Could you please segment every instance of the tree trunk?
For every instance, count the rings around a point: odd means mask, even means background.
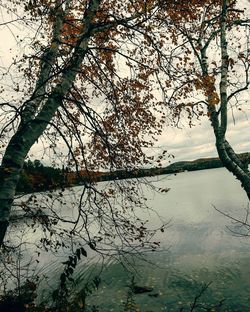
[[[6,232],[8,227],[9,223],[8,221],[0,221],[0,246],[2,246],[5,235]]]
[[[242,188],[244,189],[247,195],[249,200],[250,200],[250,173],[248,169],[248,166],[242,162],[234,151],[229,143],[225,140],[218,140],[217,138],[216,142],[216,146],[218,153],[219,156],[223,164],[227,169],[229,171],[238,179],[241,183]]]
[[[221,60],[221,76],[219,90],[220,88],[220,107],[218,110],[213,103],[211,94],[208,95],[207,99],[208,107],[207,105],[211,123],[216,139],[216,146],[219,157],[225,167],[239,180],[249,199],[250,199],[250,173],[247,166],[241,160],[237,155],[225,137],[227,129],[228,105],[227,87],[229,58],[227,45],[226,30],[228,4],[228,0],[223,0],[222,5],[220,27],[220,38]],[[204,78],[208,77],[209,75],[207,60],[207,51],[208,45],[205,44],[201,51],[201,57],[200,55],[202,74]]]
[[[5,152],[0,169],[0,179],[1,183],[0,188],[0,246],[2,245],[9,222],[10,213],[16,190],[17,185],[25,158],[33,144],[38,140],[62,103],[64,98],[69,91],[73,83],[82,64],[88,49],[88,44],[92,34],[92,21],[95,16],[101,2],[101,0],[92,0],[84,17],[84,28],[73,51],[72,56],[63,71],[62,77],[41,107],[36,107],[41,103],[31,97],[24,107],[22,118],[17,131],[10,140]],[[44,55],[45,60],[41,59],[41,69],[34,95],[41,97],[49,82],[50,68],[53,66],[56,59],[62,24],[62,14],[60,6],[57,16],[55,20],[54,31],[50,47],[48,52],[46,51]],[[111,23],[108,27],[112,27]]]
[[[6,149],[2,162],[0,170],[0,177],[1,181],[0,190],[0,227],[1,225],[0,234],[0,246],[2,245],[6,230],[7,230],[10,213],[21,171],[23,167],[24,160],[32,146],[41,135],[47,126],[49,120],[51,120],[53,111],[57,109],[61,102],[56,98],[52,96],[47,103],[47,109],[46,116],[42,119],[37,118],[23,125],[22,121],[17,131],[11,139]]]
[[[228,75],[229,57],[228,50],[227,45],[228,47],[226,33],[228,6],[229,0],[222,0],[222,6],[220,26],[221,27],[220,34],[221,63],[221,69],[220,92],[220,125],[216,127],[213,127],[216,138],[216,147],[220,158],[223,164],[229,171],[233,173],[240,182],[248,197],[250,200],[250,173],[247,166],[241,161],[231,146],[226,139],[225,136],[227,129],[228,100],[227,90],[228,84]],[[210,118],[216,119],[217,125],[219,124],[218,117],[218,112]]]

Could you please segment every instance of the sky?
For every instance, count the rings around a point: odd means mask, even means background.
[[[175,156],[174,161],[193,160],[205,157],[218,157],[215,145],[215,137],[209,120],[207,117],[203,117],[200,122],[196,122],[194,127],[190,128],[188,124],[184,122],[179,129],[167,126],[162,136],[159,140],[158,146],[162,147]],[[226,136],[228,141],[230,142],[237,153],[250,152],[250,105],[249,101],[242,106],[242,110],[234,110],[233,113],[229,110],[228,123],[228,128]],[[240,9],[244,8],[247,18],[250,18],[250,0],[240,0],[238,3]],[[250,99],[250,89],[244,93],[244,99]]]
[[[196,123],[191,129],[188,124],[184,124],[181,129],[170,127],[166,127],[163,134],[159,139],[158,146],[164,147],[169,153],[174,155],[175,157],[172,161],[193,160],[205,157],[217,157],[217,153],[215,145],[215,138],[210,122],[207,117],[203,117],[201,121]],[[236,120],[235,124],[230,118],[229,126],[228,124],[227,138],[234,148],[237,153],[246,152],[250,152],[250,117],[249,119],[250,113],[249,108],[245,107],[241,112],[236,112],[235,115]]]
[[[204,157],[216,157],[217,155],[213,130],[207,117],[202,117],[201,121],[196,121],[194,126],[191,129],[184,120],[180,128],[165,127],[164,131],[157,144],[160,149],[167,150],[169,154],[175,155],[173,161],[188,160],[192,160]],[[246,105],[239,111],[234,112],[236,122],[233,122],[232,117],[230,117],[227,134],[227,137],[229,141],[238,153],[245,152],[250,152],[250,107]],[[0,66],[10,63],[12,58],[15,54],[16,39],[11,35],[10,30],[5,27],[0,27],[1,44],[0,45]],[[31,151],[33,158],[40,158],[43,149],[41,144],[35,144]],[[250,10],[249,0],[242,0],[241,4],[248,8],[248,13]],[[0,22],[5,21],[6,23],[6,18],[0,15]],[[250,98],[250,93],[248,90],[248,98]],[[15,29],[18,31],[22,31],[22,29]]]

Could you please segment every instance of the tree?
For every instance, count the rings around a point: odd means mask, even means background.
[[[2,68],[2,76],[12,87],[1,89],[1,113],[5,120],[1,122],[1,133],[2,159],[0,171],[0,244],[2,244],[8,225],[16,188],[25,159],[35,142],[44,142],[44,151],[49,148],[57,158],[61,155],[60,150],[63,141],[68,151],[64,156],[67,161],[67,167],[74,166],[77,172],[81,170],[88,172],[102,168],[131,170],[148,163],[153,159],[145,151],[152,146],[167,119],[163,106],[171,109],[175,118],[180,118],[181,112],[186,111],[191,122],[192,115],[200,116],[207,112],[215,132],[217,148],[221,159],[227,168],[240,179],[245,190],[249,193],[249,171],[239,159],[226,139],[228,104],[234,100],[237,107],[237,95],[248,88],[249,52],[247,41],[241,46],[243,50],[235,52],[234,57],[229,56],[227,44],[237,45],[235,38],[227,38],[227,33],[238,34],[246,33],[234,31],[235,27],[248,26],[248,20],[239,17],[243,12],[236,7],[237,1],[205,0],[201,1],[193,0],[186,3],[172,0],[124,1],[120,4],[116,1],[94,0],[85,1],[69,0],[36,0],[25,3],[21,1],[11,2],[7,0],[1,3],[2,14],[9,18],[0,25],[7,27],[18,25],[25,28],[25,35],[15,34],[18,45],[18,57],[14,58],[10,68]],[[236,75],[230,86],[225,83],[241,61],[244,68],[245,81]],[[214,49],[220,52],[220,61],[211,59],[209,53]],[[85,188],[91,193],[94,187],[85,183]],[[189,98],[190,94],[200,98],[197,102]],[[101,195],[109,197],[113,191]],[[84,213],[79,208],[79,214]],[[231,93],[227,95],[229,88]]]
[[[103,168],[111,170],[121,169],[132,170],[155,160],[146,151],[151,148],[167,119],[164,108],[171,109],[177,121],[183,109],[190,117],[203,115],[206,108],[215,132],[219,154],[223,162],[242,182],[249,194],[249,174],[244,165],[240,162],[225,138],[228,102],[249,86],[247,81],[238,87],[239,80],[234,80],[230,88],[237,88],[228,97],[226,84],[229,68],[237,66],[236,61],[228,56],[226,33],[233,28],[249,23],[239,18],[241,12],[237,10],[235,1],[203,0],[178,1],[174,0],[32,0],[28,2],[20,0],[3,0],[0,4],[2,15],[7,17],[1,24],[2,28],[7,27],[17,40],[17,55],[9,66],[1,67],[1,79],[4,83],[1,89],[1,118],[0,217],[0,245],[2,245],[8,228],[17,186],[24,163],[33,145],[38,141],[44,149],[54,153],[54,159],[60,157],[67,168],[74,167],[77,172],[84,171],[89,172]],[[127,251],[128,245],[134,251],[139,246],[147,246],[154,250],[159,243],[150,241],[154,232],[147,232],[147,224],[136,217],[133,206],[144,207],[136,181],[114,183],[102,192],[92,183],[85,183],[77,204],[69,206],[77,212],[71,219],[60,214],[52,204],[65,204],[63,191],[56,193],[56,199],[48,192],[46,199],[33,194],[19,203],[26,216],[32,218],[31,228],[39,222],[50,235],[42,238],[40,242],[47,251],[54,243],[54,247],[65,247],[64,238],[78,235],[84,245],[72,250],[75,256],[71,258],[75,267],[79,250],[86,256],[85,245],[96,252],[103,243],[103,253],[109,253],[111,249],[120,257],[117,247],[118,243]],[[209,50],[220,36],[221,63],[218,67],[210,58]],[[245,75],[248,80],[249,53],[246,49],[237,58],[245,67]],[[198,102],[191,101],[186,97],[191,94],[203,96]],[[90,231],[93,224],[98,228],[98,233]],[[117,194],[126,196],[127,201],[120,200]],[[121,205],[117,210],[118,199]],[[62,275],[65,282],[67,275]],[[19,33],[18,28],[25,31]]]
[[[1,10],[6,19],[0,26],[11,29],[16,26],[25,28],[24,34],[13,34],[18,43],[18,54],[8,69],[2,68],[2,77],[12,84],[10,89],[2,87],[1,115],[6,118],[1,123],[2,160],[0,170],[0,245],[2,245],[8,225],[17,184],[26,158],[32,146],[38,141],[44,146],[44,151],[49,148],[57,158],[61,155],[60,149],[63,141],[68,151],[64,157],[67,161],[67,167],[74,166],[77,171],[104,168],[129,170],[151,161],[151,157],[145,155],[145,150],[151,147],[161,131],[166,117],[162,109],[164,103],[154,91],[159,74],[165,70],[161,65],[161,47],[166,39],[165,28],[161,28],[160,16],[166,14],[164,9],[169,1],[142,1],[68,0],[32,0],[27,3],[23,1],[7,1],[1,1]],[[144,236],[142,224],[133,229],[134,225],[124,221],[123,226],[130,229],[130,235],[136,230],[139,241]],[[79,203],[79,218],[74,223],[74,229],[85,212]],[[93,194],[94,186],[86,183],[83,190]],[[110,206],[110,218],[116,228],[115,215]],[[112,197],[113,190],[100,196]],[[102,217],[107,217],[103,212]]]
[[[166,49],[171,59],[171,72],[172,79],[166,82],[167,86],[162,88],[166,99],[166,104],[172,111],[175,123],[179,121],[182,116],[188,116],[190,126],[192,126],[194,118],[208,117],[214,132],[218,154],[224,166],[239,180],[249,199],[250,199],[250,172],[246,163],[240,159],[227,138],[229,112],[237,115],[237,111],[242,110],[242,105],[248,101],[249,93],[249,70],[250,66],[249,33],[250,19],[245,16],[245,12],[240,1],[220,0],[218,1],[200,1],[199,5],[197,1],[190,1],[185,4],[177,4],[173,7],[172,15],[168,21],[162,21],[171,32],[171,44]],[[186,10],[186,16],[181,13]]]

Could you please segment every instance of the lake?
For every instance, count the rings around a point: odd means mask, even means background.
[[[171,189],[167,194],[156,193],[145,187],[144,191],[147,197],[147,204],[154,209],[161,218],[169,222],[169,226],[165,232],[158,235],[156,239],[161,241],[161,251],[144,254],[146,262],[139,259],[131,259],[135,269],[132,273],[123,268],[121,264],[113,262],[106,265],[101,275],[101,282],[98,289],[89,296],[87,301],[89,305],[96,305],[101,307],[100,311],[104,312],[115,311],[123,311],[127,301],[131,301],[136,308],[127,311],[157,312],[162,311],[233,311],[246,312],[250,310],[250,268],[249,264],[250,256],[250,238],[240,237],[234,233],[245,234],[246,230],[217,211],[215,208],[236,218],[244,220],[248,204],[248,200],[238,181],[229,173],[224,168],[180,173],[176,175],[165,175],[148,178],[149,182],[158,187]],[[99,263],[89,265],[85,262],[80,264],[74,277],[77,287],[81,288],[82,281],[92,277],[102,270]],[[43,270],[43,274],[47,275],[46,283],[42,283],[42,288],[46,287],[53,288],[53,281],[60,272],[60,267],[55,259],[51,264],[47,258],[48,266]],[[128,290],[133,277],[136,285],[150,287],[154,289],[149,293],[138,294],[128,297]],[[138,213],[141,217],[149,220],[149,225],[156,226],[161,221],[151,210]],[[42,300],[47,300],[48,290],[43,290],[38,297]],[[197,307],[192,310],[192,305],[196,297]],[[105,182],[99,184],[100,188],[105,187]]]
[[[244,230],[214,209],[214,207],[233,216],[244,220],[248,204],[248,200],[236,179],[223,168],[200,171],[180,173],[175,176],[159,176],[155,178],[149,178],[158,186],[172,188],[166,195],[152,193],[148,194],[149,203],[163,218],[171,220],[171,225],[161,238],[162,246],[167,250],[161,253],[148,255],[148,259],[155,263],[146,265],[139,263],[138,268],[138,274],[135,278],[136,283],[153,287],[155,296],[149,296],[149,294],[139,294],[134,296],[135,302],[141,307],[141,311],[190,311],[190,305],[206,283],[212,283],[198,301],[199,306],[194,311],[250,311],[250,269],[249,265],[250,255],[250,242],[248,238],[234,236],[232,231],[245,234]],[[93,297],[93,302],[102,302],[103,311],[119,311],[122,301],[126,301],[126,294],[124,286],[129,284],[130,277],[118,264],[111,266],[103,275],[103,285]],[[220,307],[215,307],[220,305],[220,301],[224,304]],[[151,222],[155,222],[154,217]],[[214,310],[210,307],[214,305]]]

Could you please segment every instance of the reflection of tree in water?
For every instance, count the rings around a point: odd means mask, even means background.
[[[163,269],[151,265],[147,265],[140,269],[137,275],[130,274],[122,269],[119,264],[113,264],[103,272],[98,290],[92,294],[86,299],[89,304],[95,303],[102,307],[101,312],[116,311],[123,311],[122,308],[126,307],[127,311],[149,311],[153,312],[164,311],[184,311],[182,312],[195,311],[199,312],[206,311],[225,311],[229,312],[244,311],[248,311],[248,282],[247,278],[248,274],[244,271],[247,266],[247,258],[246,263],[242,262],[242,266],[219,265],[210,269],[206,268],[188,270],[184,268],[178,268],[171,267]],[[138,288],[146,290],[139,292],[133,290]],[[75,278],[79,281],[82,279]]]
[[[104,312],[117,311],[122,312],[149,311],[154,312],[163,311],[186,312],[221,311],[225,312],[248,311],[249,303],[248,294],[249,290],[248,283],[248,261],[247,257],[238,264],[233,266],[229,264],[225,266],[223,263],[212,268],[200,268],[188,270],[188,268],[171,266],[165,268],[161,268],[149,263],[143,266],[139,265],[137,275],[135,272],[130,273],[126,270],[118,263],[111,263],[108,267],[104,268],[100,265],[95,265],[87,270],[84,250],[79,250],[76,254],[77,260],[79,267],[74,268],[75,261],[71,256],[65,263],[65,271],[69,278],[62,281],[67,283],[68,288],[63,297],[71,312],[82,311],[97,311]],[[30,279],[21,289],[27,294],[27,289],[34,285]],[[51,295],[43,298],[44,306],[53,301]],[[58,277],[53,276],[51,271],[51,279],[58,284]],[[96,276],[96,271],[101,274]],[[33,289],[33,293],[37,291],[37,289]],[[63,271],[59,268],[58,273]],[[42,311],[40,310],[30,310],[33,311]]]
[[[242,278],[242,274],[240,269],[236,267],[230,267],[220,266],[214,270],[202,269],[198,271],[194,271],[189,274],[184,274],[180,271],[175,271],[169,278],[167,287],[169,296],[168,296],[166,304],[170,311],[176,311],[176,304],[180,305],[180,311],[230,311],[234,312],[239,311],[248,311],[249,302],[246,288],[247,280],[243,281]]]

